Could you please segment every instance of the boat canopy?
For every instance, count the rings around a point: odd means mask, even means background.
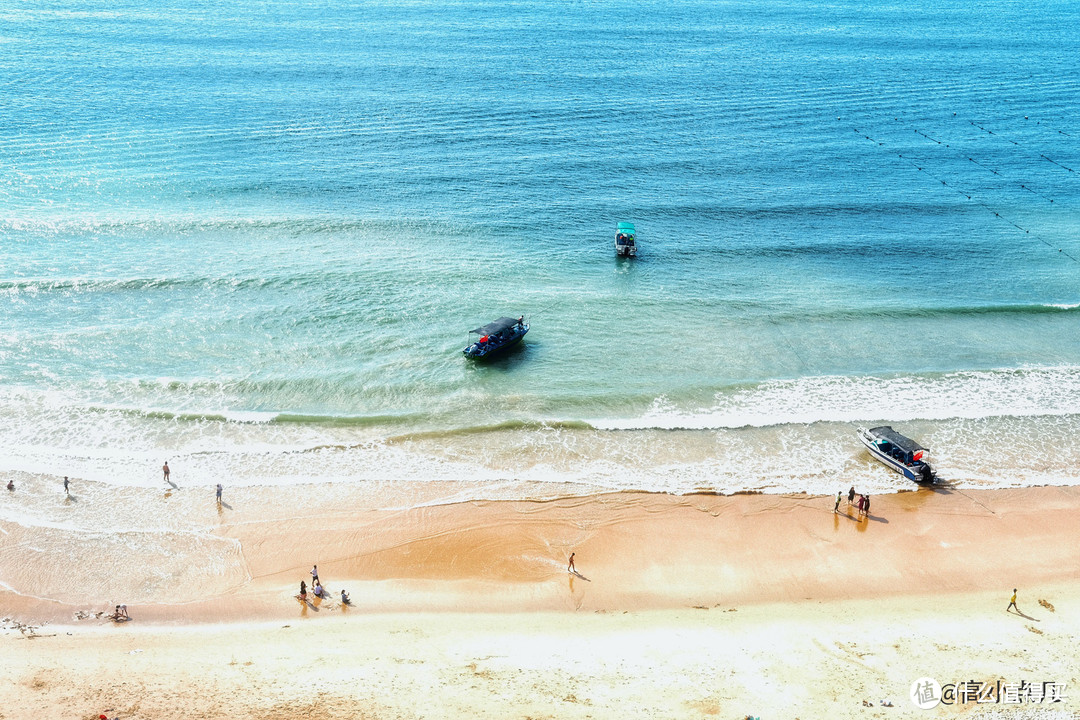
[[[617,233],[633,235],[635,234],[635,227],[634,223],[630,222],[619,222],[617,226]]]
[[[880,427],[872,428],[868,431],[876,437],[888,441],[905,452],[910,453],[914,453],[928,450],[913,440],[894,431],[890,426],[882,426]]]
[[[488,335],[492,335],[511,328],[518,324],[518,319],[506,317],[502,317],[479,328],[472,330],[470,334]]]

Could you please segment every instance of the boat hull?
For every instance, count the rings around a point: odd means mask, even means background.
[[[462,351],[465,357],[476,360],[486,359],[499,355],[520,342],[528,331],[529,326],[525,325],[520,331],[516,332],[511,336],[499,342],[473,343],[465,347]]]

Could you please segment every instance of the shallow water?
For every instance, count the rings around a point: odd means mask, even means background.
[[[962,488],[1077,482],[1080,387],[1077,79],[1076,4],[926,4],[652,3],[586,2],[457,3],[117,5],[106,11],[76,2],[5,8],[0,113],[0,474],[68,475],[117,488],[156,488],[166,458],[180,487],[261,485],[394,487],[406,504],[476,497],[527,497],[612,488],[830,493],[853,482],[877,494],[910,486],[863,453],[853,429],[888,422],[930,447],[942,477]],[[523,345],[495,363],[471,364],[459,355],[469,329],[501,316],[525,313],[533,326]],[[642,255],[631,262],[613,257],[613,233],[619,219],[637,223]],[[65,521],[6,503],[0,519],[32,524]],[[458,484],[433,498],[422,484]]]

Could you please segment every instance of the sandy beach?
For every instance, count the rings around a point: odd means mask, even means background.
[[[884,717],[924,715],[907,696],[918,678],[1065,684],[1065,701],[1051,708],[1069,712],[1079,672],[1074,649],[1080,636],[1080,487],[988,491],[924,490],[874,497],[869,518],[860,521],[845,500],[834,514],[834,497],[621,493],[538,502],[475,502],[402,509],[298,509],[293,520],[260,521],[242,507],[260,504],[238,490],[211,534],[237,548],[233,563],[198,562],[182,580],[205,596],[180,602],[142,602],[148,568],[139,564],[97,589],[79,564],[25,571],[12,550],[33,541],[5,523],[4,583],[20,593],[4,591],[0,717],[156,718],[395,717]],[[331,597],[302,603],[294,596],[315,562]],[[1047,708],[1031,705],[959,704],[934,713]],[[126,602],[133,620],[115,624],[102,616],[116,602]],[[344,607],[335,595],[347,587],[354,602]],[[567,574],[566,559],[573,551],[579,575]],[[1014,586],[1020,613],[1005,611]]]

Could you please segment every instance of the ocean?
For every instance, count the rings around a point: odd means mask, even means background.
[[[110,4],[8,2],[0,15],[0,476],[53,494],[65,475],[103,495],[163,487],[160,466],[168,459],[177,489],[275,485],[286,499],[355,490],[372,502],[398,505],[607,491],[833,493],[850,485],[876,494],[915,487],[869,458],[854,434],[859,425],[889,424],[929,447],[943,484],[960,489],[1080,483],[1080,60],[1078,3],[850,2],[596,0],[152,3],[128,0]],[[521,347],[483,365],[461,357],[469,330],[501,316],[524,315],[532,326]],[[19,492],[0,508],[0,520],[66,528],[63,513]],[[619,220],[637,224],[640,257],[616,259],[612,245]],[[125,521],[81,510],[85,524]]]

